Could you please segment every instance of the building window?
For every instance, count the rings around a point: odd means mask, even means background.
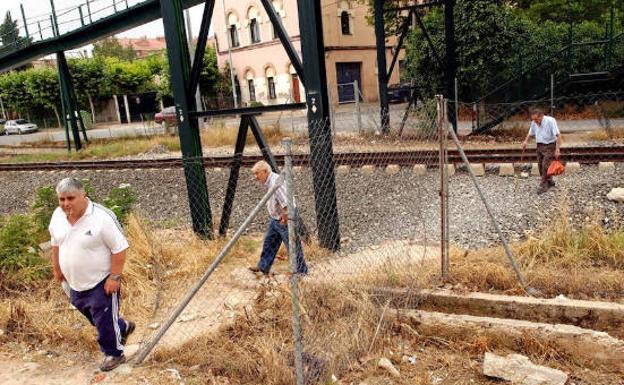
[[[230,42],[232,47],[239,47],[240,43],[238,33],[238,29],[237,31],[236,25],[232,24],[234,25],[230,25],[229,30],[229,34]]]
[[[259,25],[257,19],[253,18],[255,19],[251,19],[250,24],[251,43],[259,43],[260,41],[260,34]]]
[[[269,77],[267,78],[268,88],[268,93],[269,99],[271,99],[272,100],[277,98],[276,93],[275,82],[275,78],[273,77]]]
[[[342,34],[345,35],[349,35],[351,34],[350,23],[350,16],[348,12],[346,11],[342,11],[340,17],[341,26]]]
[[[272,29],[272,39],[278,39],[279,37],[277,33],[276,27],[272,24],[271,23]]]
[[[248,79],[248,84],[250,101],[253,102],[257,101],[256,100],[255,87],[254,83],[254,79]]]

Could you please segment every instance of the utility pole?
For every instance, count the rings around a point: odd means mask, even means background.
[[[385,33],[385,27],[383,9],[384,0],[374,0],[374,13],[375,29],[377,53],[377,70],[380,110],[380,121],[382,134],[388,134],[390,130],[389,126],[390,122],[389,115],[389,107],[387,91],[387,69],[386,56]]]
[[[454,94],[455,83],[457,67],[456,58],[455,35],[454,10],[454,6],[455,0],[445,0],[444,6],[445,24],[446,54],[446,94],[444,95],[446,99],[451,99]],[[448,119],[452,126],[454,131],[457,132],[457,118],[454,108],[449,110],[448,115]]]
[[[233,99],[235,108],[238,108],[239,104],[235,81],[234,68],[231,49],[231,45],[232,43],[226,32],[226,39],[228,48],[229,66],[229,70],[231,79],[231,83]],[[225,25],[227,30],[229,31],[227,14],[226,13],[225,0],[222,0],[222,4],[224,15]]]
[[[193,43],[193,35],[192,31],[190,14],[190,10],[187,8],[185,11],[186,23],[187,33],[187,37],[191,59],[191,68],[193,65],[193,60],[195,51],[195,47]],[[203,105],[200,91],[200,87],[198,86],[195,93],[195,97],[197,108],[203,110]],[[198,128],[203,126],[202,118],[198,118]]]

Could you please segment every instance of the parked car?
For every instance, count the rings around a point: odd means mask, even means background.
[[[4,125],[6,123],[6,119],[0,118],[0,125]]]
[[[175,106],[171,106],[165,108],[161,111],[155,114],[154,118],[155,122],[159,124],[165,122],[172,124],[170,123],[176,123],[177,119]]]
[[[24,119],[18,119],[16,120],[8,120],[4,126],[7,134],[21,134],[33,132],[38,130],[37,124],[31,123]]]
[[[387,95],[388,93],[388,103],[397,103],[408,102],[410,98],[413,91],[413,86],[409,83],[401,83],[399,84],[389,85]]]

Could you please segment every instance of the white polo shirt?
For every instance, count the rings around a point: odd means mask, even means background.
[[[128,248],[128,243],[123,233],[122,228],[113,212],[99,204],[90,201],[83,215],[74,225],[70,224],[64,211],[59,206],[53,213],[49,227],[49,231],[51,235],[51,246],[59,246],[59,260],[61,271],[72,289],[76,291],[84,291],[93,288],[109,274],[111,269],[111,255],[118,253]]]

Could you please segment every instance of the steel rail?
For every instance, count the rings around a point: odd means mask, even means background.
[[[70,161],[43,163],[0,163],[0,171],[42,171],[87,170],[153,169],[167,169],[182,168],[184,164],[182,158],[167,158],[161,159],[84,161]],[[433,148],[429,150],[335,153],[334,158],[336,165],[358,166],[364,164],[369,164],[381,167],[389,165],[409,166],[417,164],[436,165],[438,161],[438,150]],[[602,162],[624,162],[624,146],[615,146],[611,147],[570,147],[561,149],[561,159],[565,162],[576,162],[588,164]],[[468,160],[473,163],[531,163],[537,160],[536,154],[529,150],[523,153],[521,149],[507,148],[500,149],[473,149],[465,150]],[[200,160],[206,168],[228,168],[233,162],[233,156],[218,156],[216,157],[204,157]],[[292,163],[297,166],[308,166],[310,162],[310,154],[294,154]],[[261,155],[251,155],[242,157],[241,167],[250,167],[256,162],[263,159]],[[449,163],[463,163],[460,154],[455,150],[448,150]],[[283,165],[284,161],[284,155],[275,155],[278,164]]]

